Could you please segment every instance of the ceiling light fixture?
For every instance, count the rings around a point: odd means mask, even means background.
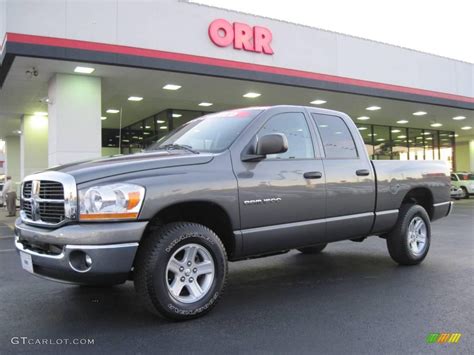
[[[102,116],[101,119],[101,120],[105,120],[108,118],[106,116]]]
[[[405,124],[409,122],[408,120],[398,120],[400,121],[396,121],[396,123],[401,124]]]
[[[165,130],[169,128],[166,126],[161,126],[159,127],[161,130]]]
[[[134,101],[138,102],[143,100],[143,97],[133,96],[131,96],[127,99],[130,101]]]
[[[465,126],[460,128],[463,130],[470,130],[473,128],[470,126]]]
[[[74,70],[74,72],[82,74],[90,74],[94,72],[95,70],[94,68],[88,67],[77,66]]]
[[[165,123],[165,121],[163,120],[157,120],[156,122],[160,124]]]
[[[456,116],[451,119],[455,120],[463,120],[467,117],[463,116]]]
[[[168,90],[172,90],[174,91],[179,89],[183,86],[172,84],[165,84],[167,85],[163,86],[163,89]]]
[[[182,114],[173,113],[172,116],[173,118],[177,118],[182,117]]]
[[[373,111],[379,110],[382,108],[378,106],[370,106],[366,108],[366,110]]]
[[[429,125],[432,127],[439,127],[444,126],[440,123],[433,123]]]
[[[361,116],[356,118],[358,119],[356,120],[368,120],[371,118],[367,116]]]
[[[318,99],[311,101],[310,104],[317,105],[321,105],[327,102],[327,101],[321,99]]]
[[[213,105],[213,103],[207,102],[202,102],[197,105],[199,106],[208,107]]]
[[[414,112],[413,115],[416,116],[422,116],[427,114],[427,112],[421,111],[416,111],[418,112]]]
[[[359,130],[367,130],[367,127],[358,127]]]
[[[394,129],[390,131],[393,133],[399,133],[402,131],[398,129]]]
[[[115,114],[120,112],[120,110],[116,109],[109,109],[105,111],[108,113]]]
[[[243,97],[248,98],[256,98],[262,95],[259,93],[253,92],[249,92],[245,94],[244,93]]]

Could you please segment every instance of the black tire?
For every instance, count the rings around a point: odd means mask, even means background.
[[[326,248],[327,244],[328,243],[322,243],[324,244],[319,244],[314,246],[302,248],[300,248],[297,250],[304,254],[317,254],[321,252],[322,250]]]
[[[421,263],[426,256],[429,250],[431,238],[431,230],[430,219],[426,211],[422,206],[414,204],[403,204],[400,210],[398,220],[394,229],[387,236],[387,248],[392,259],[400,265],[415,265]],[[411,223],[419,220],[416,218],[420,218],[424,223],[426,236],[424,245],[420,249],[417,254],[409,245],[410,236],[409,229]],[[414,242],[418,246],[419,246],[418,242]]]
[[[462,186],[461,189],[463,190],[463,194],[462,198],[465,199],[469,199],[469,197],[470,197],[468,192],[466,188],[467,187]]]
[[[185,222],[176,222],[165,225],[159,229],[151,231],[140,246],[135,260],[134,279],[135,288],[146,307],[152,312],[168,319],[175,320],[187,320],[202,316],[208,312],[215,306],[223,291],[225,285],[227,273],[227,256],[223,244],[215,233],[203,225]],[[206,250],[214,263],[214,272],[212,282],[208,284],[209,289],[201,299],[191,303],[182,303],[168,290],[171,274],[173,279],[178,276],[166,272],[168,262],[179,249],[196,244]],[[191,290],[186,283],[194,280],[187,273],[182,291],[188,291],[191,297]],[[198,275],[194,281],[198,282]]]

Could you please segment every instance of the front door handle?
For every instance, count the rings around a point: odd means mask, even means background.
[[[314,172],[307,172],[303,174],[304,178],[309,179],[318,179],[322,177],[322,173],[317,171],[312,171]]]
[[[356,173],[357,176],[366,176],[370,175],[370,171],[367,169],[359,169],[361,170],[357,170]]]

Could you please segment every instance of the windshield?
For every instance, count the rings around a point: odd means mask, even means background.
[[[172,149],[180,149],[198,152],[209,152],[214,153],[222,151],[229,147],[253,118],[264,110],[261,108],[249,108],[245,109],[233,110],[210,114],[197,118],[184,124],[171,132],[166,136],[160,139],[147,150]]]
[[[470,180],[474,180],[474,174],[466,173],[457,173],[457,174],[459,178],[459,180],[465,180],[463,181]]]

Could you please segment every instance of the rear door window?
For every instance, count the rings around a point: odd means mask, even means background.
[[[358,158],[358,154],[354,140],[346,124],[340,117],[331,115],[319,114],[311,114],[317,126],[323,145],[326,157],[326,159],[351,159]]]

